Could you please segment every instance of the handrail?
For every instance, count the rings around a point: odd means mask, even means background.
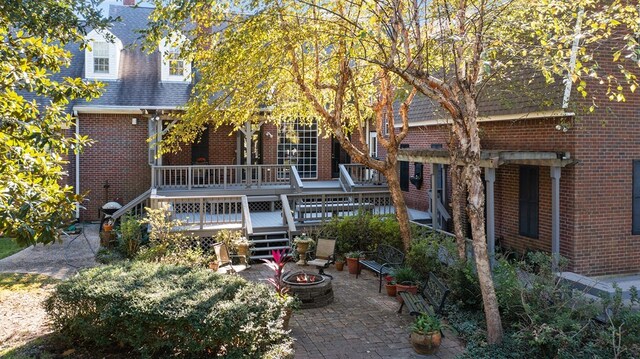
[[[280,196],[282,204],[283,221],[288,227],[289,232],[292,233],[296,231],[297,231],[294,220],[292,214],[291,208],[286,194],[281,194]]]
[[[119,218],[130,210],[139,205],[150,198],[151,190],[152,189],[149,189],[131,201],[126,204],[111,215],[111,217],[115,220]]]
[[[248,202],[246,195],[241,196],[242,205],[243,225],[245,229],[246,235],[252,235],[253,233],[253,229]]]
[[[297,192],[302,192],[304,186],[298,172],[297,167],[298,166],[292,165],[291,168],[291,172],[290,179],[292,188]]]
[[[386,183],[386,177],[380,173],[380,171],[371,168],[362,164],[356,163],[351,163],[349,164],[341,164],[345,169],[355,186],[362,186],[381,185]]]
[[[339,170],[340,172],[339,181],[341,185],[346,192],[352,192],[355,185],[355,184],[344,164],[339,164]]]

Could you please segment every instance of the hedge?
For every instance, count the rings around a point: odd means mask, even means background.
[[[251,283],[237,276],[218,275],[208,270],[140,262],[133,262],[90,269],[60,284],[45,304],[46,308],[52,319],[53,327],[65,336],[78,343],[103,348],[126,347],[144,356],[216,357],[237,358],[283,357],[292,356],[292,340],[282,326],[282,316],[286,308],[276,300],[274,292],[264,285]]]

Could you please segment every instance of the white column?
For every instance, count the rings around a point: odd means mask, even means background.
[[[486,167],[485,170],[486,194],[486,224],[487,246],[491,267],[493,268],[495,261],[495,220],[494,211],[495,213],[494,196],[495,168]]]
[[[431,206],[432,226],[434,230],[439,229],[438,216],[438,205],[437,178],[439,170],[438,164],[432,163],[431,166],[431,194],[432,192],[431,201]]]
[[[244,130],[245,138],[246,165],[250,166],[252,163],[251,154],[252,138],[253,132],[251,128],[251,122],[247,121],[245,125],[245,132]],[[249,173],[247,173],[247,176],[249,176]]]
[[[560,255],[560,200],[559,196],[560,190],[561,167],[550,167],[550,176],[552,180],[552,201],[551,205],[552,219],[552,250],[551,248],[553,270],[556,271]]]

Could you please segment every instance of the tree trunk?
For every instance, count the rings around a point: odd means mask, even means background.
[[[452,163],[450,168],[450,172],[452,184],[452,206],[453,218],[454,232],[456,239],[456,245],[459,259],[466,262],[466,240],[462,220],[464,213],[464,208],[463,204],[465,200],[465,194],[464,181],[462,181],[462,167],[456,165],[457,161],[457,157],[455,154],[456,149],[450,149]]]
[[[487,251],[485,226],[484,215],[484,189],[480,174],[481,172],[480,167],[474,159],[474,163],[470,163],[466,166],[465,173],[465,180],[468,190],[468,206],[467,210],[472,228],[473,244],[476,268],[483,299],[485,316],[487,324],[488,343],[493,344],[502,342],[503,331],[499,309],[491,272],[490,264]]]
[[[396,166],[392,166],[383,172],[388,182],[388,186],[395,209],[396,218],[398,222],[405,252],[409,250],[411,239],[411,230],[410,228],[408,212],[402,191],[400,187],[398,174]]]

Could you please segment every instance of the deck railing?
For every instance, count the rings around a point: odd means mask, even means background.
[[[280,185],[289,186],[295,189],[299,183],[295,181],[295,177],[291,172],[296,171],[295,166],[285,165],[194,165],[192,166],[152,166],[152,188],[169,189],[188,189],[209,188],[224,189],[243,186],[260,188],[266,186]]]
[[[291,194],[287,195],[292,216],[295,223],[323,222],[335,217],[354,216],[361,212],[381,215],[392,214],[396,212],[389,192],[368,192],[346,193],[337,192],[339,193],[313,194]]]
[[[195,230],[218,229],[226,228],[231,229],[236,229],[244,228],[249,234],[253,232],[246,196],[242,195],[231,195],[229,196],[176,196],[172,197],[156,196],[151,196],[151,204],[152,208],[165,208],[169,213],[171,220],[177,220],[181,222],[180,230]]]
[[[387,185],[386,177],[376,170],[368,167],[361,164],[340,164],[341,176],[343,176],[342,171],[344,169],[351,179],[355,186]]]
[[[142,218],[145,214],[145,208],[150,206],[150,196],[151,190],[148,190],[143,193],[116,211],[111,216],[114,220],[119,218],[127,213],[130,213],[138,218]]]

